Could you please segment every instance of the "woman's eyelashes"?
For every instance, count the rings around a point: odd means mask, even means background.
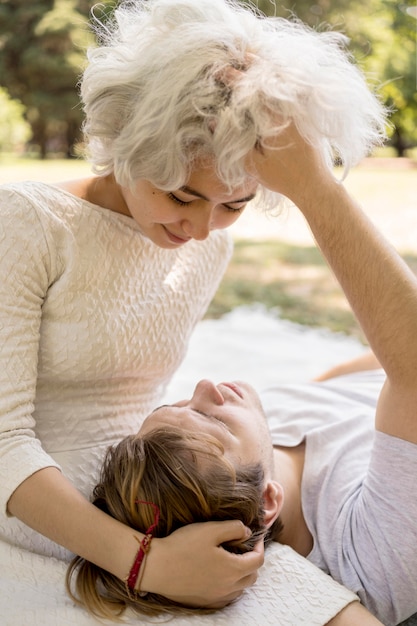
[[[187,202],[182,200],[176,196],[171,192],[169,192],[168,194],[167,192],[167,197],[173,201],[174,202],[182,206],[183,206],[187,205],[190,201]]]
[[[247,205],[240,206],[242,207],[234,208],[227,205],[223,205],[226,209],[228,211],[234,213],[241,213],[245,207]]]
[[[167,192],[167,197],[178,205],[183,206],[190,204],[193,200],[186,201],[182,200],[175,195],[175,194],[171,192]],[[229,205],[225,204],[221,205],[228,211],[233,212],[238,212],[238,213],[242,212],[246,205],[246,204],[237,208],[232,207]]]

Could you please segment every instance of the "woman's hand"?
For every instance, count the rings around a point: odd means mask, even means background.
[[[320,148],[313,146],[301,136],[293,123],[289,121],[287,125],[283,125],[276,135],[268,139],[264,144],[253,149],[247,158],[246,171],[266,188],[284,195],[299,206],[312,194],[319,191],[326,182],[335,182],[331,171],[324,161]],[[277,128],[281,123],[277,121]]]
[[[175,601],[191,606],[221,608],[240,596],[244,589],[252,585],[257,580],[257,571],[263,563],[264,557],[263,541],[259,542],[254,551],[239,555],[228,552],[220,545],[229,541],[246,539],[250,531],[239,521],[225,521],[223,522],[210,522],[188,525],[176,531],[166,538],[153,540],[148,556],[140,587],[142,591],[148,591],[161,594]]]

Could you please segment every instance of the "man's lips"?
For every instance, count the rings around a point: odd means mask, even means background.
[[[228,388],[233,391],[236,395],[243,399],[243,394],[242,390],[239,386],[239,385],[233,382],[222,382],[221,385]]]

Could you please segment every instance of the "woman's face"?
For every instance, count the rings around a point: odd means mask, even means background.
[[[196,385],[192,398],[172,405],[161,406],[148,416],[138,434],[143,435],[152,430],[166,426],[175,426],[188,431],[207,433],[216,438],[224,448],[224,454],[236,467],[261,462],[267,476],[272,475],[272,443],[265,416],[257,393],[251,386],[244,382],[221,383],[217,385],[207,380],[202,380]]]
[[[137,182],[134,192],[122,187],[122,192],[128,211],[139,226],[143,234],[161,248],[176,248],[183,245],[192,239],[205,240],[211,231],[228,227],[236,221],[249,201],[254,198],[257,186],[256,180],[248,179],[247,183],[229,193],[227,188],[216,175],[213,166],[203,166],[195,168],[186,186],[171,192],[162,191],[144,179]]]

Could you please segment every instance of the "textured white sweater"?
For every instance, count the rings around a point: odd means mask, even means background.
[[[191,332],[212,298],[231,255],[231,241],[224,231],[214,231],[205,242],[192,241],[176,250],[161,249],[143,236],[133,219],[93,205],[57,188],[39,182],[0,187],[0,538],[38,552],[63,557],[63,551],[5,513],[8,499],[21,482],[41,468],[57,465],[86,496],[90,495],[104,451],[108,446],[139,427],[143,419],[163,394],[165,386],[183,358]]]

